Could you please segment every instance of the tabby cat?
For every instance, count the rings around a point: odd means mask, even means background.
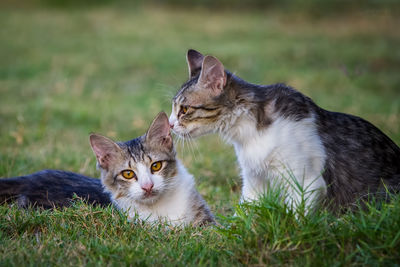
[[[119,209],[128,212],[129,218],[133,218],[137,214],[141,219],[153,222],[165,219],[173,225],[190,224],[197,226],[215,222],[214,218],[207,205],[195,187],[194,179],[176,157],[172,139],[167,115],[162,111],[154,120],[145,135],[123,143],[116,143],[109,139],[100,135],[94,134],[90,135],[90,142],[97,159],[101,174],[101,180],[106,191],[110,193],[113,202]]]
[[[128,213],[130,220],[137,215],[140,219],[152,222],[167,221],[173,225],[181,225],[192,224],[196,226],[214,222],[214,218],[207,205],[195,187],[194,179],[176,157],[166,113],[160,113],[154,120],[149,129],[145,135],[129,141],[116,143],[105,137],[95,134],[90,135],[90,142],[97,159],[97,165],[101,172],[101,179],[90,178],[76,173],[54,170],[45,170],[30,175],[6,179],[0,179],[0,203],[15,201],[22,207],[33,205],[47,208],[67,206],[71,203],[74,194],[92,204],[99,204],[103,206],[113,203],[121,210]]]
[[[296,208],[304,197],[307,210],[323,199],[330,203],[331,208],[347,207],[357,200],[370,194],[379,195],[389,189],[397,192],[400,188],[400,149],[391,139],[370,123],[358,117],[341,113],[327,111],[319,107],[309,98],[292,88],[283,84],[257,85],[246,82],[225,69],[222,63],[214,56],[205,56],[194,50],[188,50],[187,61],[189,69],[189,80],[183,84],[173,99],[170,125],[175,133],[183,137],[195,137],[216,132],[234,146],[242,174],[243,183],[241,200],[255,200],[273,185],[283,185],[287,193],[286,203],[290,206]]]

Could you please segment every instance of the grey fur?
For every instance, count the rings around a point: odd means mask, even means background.
[[[144,135],[129,141],[115,143],[110,139],[96,135],[91,135],[91,144],[96,154],[99,145],[107,149],[113,150],[114,144],[118,146],[117,153],[111,152],[109,159],[113,162],[112,166],[105,168],[99,164],[101,172],[101,179],[106,191],[110,193],[114,203],[120,208],[124,210],[135,209],[140,216],[141,210],[150,210],[161,201],[167,201],[165,196],[173,194],[178,194],[177,189],[180,185],[176,184],[182,182],[175,180],[179,172],[179,164],[169,131],[168,118],[165,113],[160,113],[154,120],[147,133]],[[136,171],[137,165],[146,166],[150,170],[152,163],[162,161],[162,169],[156,173],[162,177],[162,186],[153,188],[150,199],[144,196],[144,192],[139,189],[135,196],[132,192],[132,188],[140,183],[140,178],[125,179],[120,172],[128,168]],[[193,185],[186,190],[190,190],[188,203],[180,203],[189,206],[186,217],[190,218],[191,223],[195,226],[205,225],[209,223],[214,223],[214,217],[206,203]],[[100,151],[102,155],[108,155],[108,151]],[[101,157],[98,156],[98,161],[101,162]],[[93,143],[93,137],[97,140]]]
[[[245,81],[225,69],[226,83],[221,94],[211,97],[196,86],[201,70],[197,64],[189,80],[183,84],[173,99],[173,104],[179,123],[185,127],[192,123],[199,123],[204,129],[202,134],[219,131],[229,136],[230,127],[224,127],[231,114],[240,109],[245,109],[252,115],[257,124],[257,129],[265,129],[276,120],[282,117],[296,122],[313,116],[321,139],[327,155],[325,170],[322,175],[327,185],[327,201],[332,209],[339,209],[350,205],[358,199],[371,195],[384,195],[386,188],[393,192],[398,192],[400,188],[400,148],[388,137],[372,124],[358,117],[341,113],[327,111],[317,106],[311,99],[292,88],[283,84],[263,85],[255,85]],[[183,114],[177,110],[184,105],[190,107],[187,113]],[[217,130],[213,125],[220,125]]]
[[[91,204],[97,204],[103,206],[111,204],[110,196],[104,192],[101,184],[100,179],[92,178],[71,172],[55,170],[43,170],[29,175],[5,179],[0,179],[0,204],[15,201],[21,207],[36,206],[46,208],[60,207],[69,206],[74,195],[86,201]]]

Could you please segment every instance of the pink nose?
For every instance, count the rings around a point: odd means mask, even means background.
[[[174,124],[171,124],[169,125],[172,130],[174,128]]]
[[[144,190],[146,193],[150,193],[154,185],[153,183],[147,183],[141,186],[142,190]]]

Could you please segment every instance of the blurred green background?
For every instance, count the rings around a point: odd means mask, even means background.
[[[46,168],[63,169],[98,177],[92,152],[88,140],[89,133],[97,132],[118,140],[128,140],[143,134],[156,114],[162,109],[169,113],[171,99],[188,75],[185,58],[186,51],[190,48],[218,57],[228,69],[249,82],[263,84],[282,82],[289,84],[310,97],[323,108],[358,115],[372,122],[400,145],[400,1],[336,1],[330,0],[286,1],[227,1],[200,0],[195,3],[183,0],[155,1],[2,0],[0,4],[0,177],[9,177],[31,173]],[[322,213],[300,220],[266,201],[267,208],[261,209],[265,214],[254,222],[245,216],[225,232],[206,229],[170,230],[133,225],[112,209],[96,210],[83,206],[55,212],[27,212],[5,206],[0,208],[0,265],[114,265],[121,261],[128,265],[158,265],[170,262],[184,266],[201,264],[218,265],[224,264],[329,265],[373,264],[382,265],[398,262],[399,219],[398,210],[388,205],[385,209],[372,212],[370,216],[358,215],[336,219]],[[178,154],[190,172],[194,174],[199,190],[218,216],[233,215],[233,206],[238,202],[241,184],[234,151],[216,136],[208,136],[191,143],[177,144]]]

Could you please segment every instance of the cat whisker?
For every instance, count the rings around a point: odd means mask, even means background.
[[[184,138],[180,135],[176,136],[178,137],[178,142],[180,153],[183,153],[181,154],[185,153],[185,138]]]
[[[196,142],[195,142],[193,137],[189,134],[191,133],[187,133],[187,135],[188,143],[191,144],[192,148],[193,148],[193,152],[195,160],[197,160],[196,157],[196,153],[195,153],[196,151],[199,156],[200,156],[200,152]]]
[[[193,153],[192,152],[190,148],[190,144],[189,146],[188,140],[186,136],[187,136],[186,132],[183,137],[184,143],[187,143],[188,151],[189,153]]]
[[[192,154],[195,161],[197,160],[194,147],[189,133],[186,133],[184,137],[184,138],[187,142],[190,153]]]
[[[160,87],[156,90],[157,92],[158,93],[164,97],[161,98],[164,103],[166,103],[170,104],[170,99],[172,99],[173,98],[175,94],[174,92],[176,89],[176,87],[167,84],[157,83],[159,84],[155,84]]]
[[[177,139],[177,147],[179,147],[180,154],[183,154],[185,152],[184,149],[185,142],[184,137],[183,139],[180,135],[176,135]]]

